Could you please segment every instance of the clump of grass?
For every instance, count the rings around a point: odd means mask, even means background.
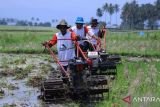
[[[2,106],[4,107],[17,107],[17,105],[13,103],[14,104],[7,104],[7,103]]]
[[[29,77],[26,83],[27,85],[35,87],[40,87],[41,86],[43,77],[39,75],[40,76],[35,76]]]
[[[14,68],[10,69],[12,68],[7,68],[3,69],[0,73],[0,75],[5,76],[14,76],[19,73],[23,71],[23,68],[16,67]]]
[[[7,81],[2,79],[0,82],[0,88],[7,88],[9,90],[14,90],[19,88],[14,84],[10,83]]]
[[[2,63],[1,68],[7,69],[8,67],[9,69],[8,63],[8,59],[5,57],[2,58]]]
[[[73,103],[66,103],[65,105],[68,107],[85,107],[83,106],[82,106],[79,104],[75,102],[71,102]],[[86,105],[86,107],[87,107],[87,106]]]
[[[20,59],[16,59],[15,61],[10,62],[10,64],[16,64],[17,65],[22,64],[26,64],[26,58],[18,58]]]
[[[27,67],[22,70],[21,70],[18,72],[17,73],[15,79],[22,79],[28,76],[28,75],[34,67],[33,65],[28,65]]]
[[[13,61],[6,57],[4,57],[3,56],[1,65],[2,71],[1,69],[0,75],[5,76],[14,76],[17,72],[21,72],[22,70],[22,68],[14,67],[16,68],[12,68],[9,66],[15,64],[16,65],[21,64],[25,64],[26,60],[26,58],[20,58]]]
[[[51,71],[53,69],[51,65],[50,64],[40,63],[40,67],[38,68],[40,68],[40,72],[37,74],[29,77],[26,83],[27,85],[35,87],[39,87],[40,86],[43,79],[48,76],[48,75]]]
[[[2,68],[6,69],[9,68],[8,64],[7,63],[3,63],[1,67]]]
[[[41,74],[44,75],[48,74],[52,69],[52,66],[49,64],[42,64],[44,65],[40,65]]]
[[[5,94],[4,91],[5,90],[0,89],[0,98],[3,98]]]
[[[14,84],[8,84],[7,87],[9,90],[15,90],[20,88]]]
[[[14,71],[13,73],[12,70],[10,68],[7,68],[3,69],[0,73],[1,76],[9,76],[14,75]]]
[[[7,86],[7,82],[2,80],[0,82],[0,87],[2,88],[6,88]]]

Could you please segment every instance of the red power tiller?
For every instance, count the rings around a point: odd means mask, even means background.
[[[84,40],[84,41],[89,43],[93,50],[87,52],[83,52],[78,42],[77,41],[73,41],[77,50],[76,54],[76,58],[72,59],[68,61],[68,68],[71,72],[66,71],[57,57],[48,45],[49,44],[45,44],[45,46],[48,50],[53,58],[60,67],[61,68],[60,73],[62,74],[61,77],[55,75],[46,80],[42,83],[41,93],[41,97],[46,101],[52,101],[63,100],[63,101],[68,98],[70,98],[74,100],[83,100],[87,101],[89,100],[93,100],[93,95],[94,97],[98,96],[98,99],[103,97],[103,93],[108,92],[108,97],[109,95],[109,91],[108,80],[107,75],[109,75],[108,69],[110,72],[111,70],[116,71],[116,63],[113,61],[108,60],[109,56],[104,52],[106,51],[102,51],[101,41],[99,40],[97,41],[97,45],[95,48],[93,45],[89,40]],[[104,49],[106,46],[106,38],[104,35]],[[61,40],[72,40],[70,39],[58,39]],[[117,72],[113,72],[114,74]]]
[[[96,48],[90,41],[90,40],[85,39],[81,39],[85,42],[88,42],[93,50],[91,51],[93,52],[83,52],[83,51],[80,47],[79,43],[77,41],[73,41],[73,43],[74,43],[77,50],[76,55],[77,59],[78,58],[80,53],[83,58],[88,64],[90,67],[92,64],[92,60],[88,57],[91,57],[95,55],[95,56],[99,55],[96,53],[102,49],[101,42],[100,38],[99,40],[98,38]],[[66,62],[64,61],[60,61],[55,54],[51,49],[49,45],[48,47],[48,44],[44,44],[44,45],[48,50],[50,53],[50,54],[56,63],[60,66],[62,74],[66,75],[68,78],[69,74],[68,73],[64,68],[61,63],[62,62]],[[106,46],[105,43],[106,45],[106,36],[104,36],[104,46],[103,46],[105,50]],[[61,40],[73,40],[71,39],[58,39],[58,41]],[[106,29],[103,30],[105,30],[104,35],[106,35]],[[88,53],[90,54],[87,54]]]

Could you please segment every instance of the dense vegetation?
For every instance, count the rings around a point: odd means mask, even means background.
[[[38,26],[49,27],[53,26],[51,25],[59,20],[55,19],[54,19],[50,21],[43,22],[38,18],[36,18],[32,17],[31,20],[21,20],[13,18],[0,18],[0,25],[8,25],[23,26]]]
[[[110,15],[110,23],[108,24],[112,25],[111,22],[112,22],[111,19],[112,19],[111,16],[115,13],[120,12],[118,11],[122,10],[121,15],[122,22],[121,24],[121,28],[126,29],[144,29],[144,27],[148,28],[149,29],[157,29],[159,26],[160,14],[160,0],[158,0],[153,4],[148,3],[146,4],[141,4],[143,5],[138,4],[136,0],[131,1],[133,2],[128,2],[124,4],[124,6],[120,9],[118,4],[114,4],[116,5],[106,3],[101,7],[103,8],[98,8],[97,11],[96,15],[99,17],[101,17],[107,13]],[[116,19],[116,25],[117,23],[117,18]],[[108,20],[107,17],[106,20]],[[115,16],[117,17],[117,15]]]

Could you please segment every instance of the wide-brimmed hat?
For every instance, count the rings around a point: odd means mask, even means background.
[[[92,18],[91,23],[95,23],[98,24],[98,20],[97,19],[93,19]]]
[[[84,24],[84,20],[83,17],[77,17],[75,24],[76,23]]]
[[[66,26],[67,29],[70,28],[70,27],[66,21],[67,20],[62,19],[56,27],[58,29],[60,29],[61,26]]]

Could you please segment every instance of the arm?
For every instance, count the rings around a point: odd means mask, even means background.
[[[51,47],[57,43],[57,38],[56,33],[50,41],[46,41],[43,43],[41,44],[44,46],[49,45],[47,46]]]
[[[100,39],[98,37],[94,35],[95,34],[86,27],[88,26],[84,26],[85,30],[86,33],[91,37],[96,39],[96,40]]]
[[[53,36],[53,37],[48,43],[52,45],[52,46],[56,44],[57,42],[57,38],[56,34],[54,35]]]
[[[101,29],[103,30],[99,30],[98,35],[98,37],[103,38],[105,34],[106,30],[107,29]]]
[[[77,41],[78,40],[78,36],[75,36],[77,35],[73,32],[71,32],[71,38],[73,41]]]

